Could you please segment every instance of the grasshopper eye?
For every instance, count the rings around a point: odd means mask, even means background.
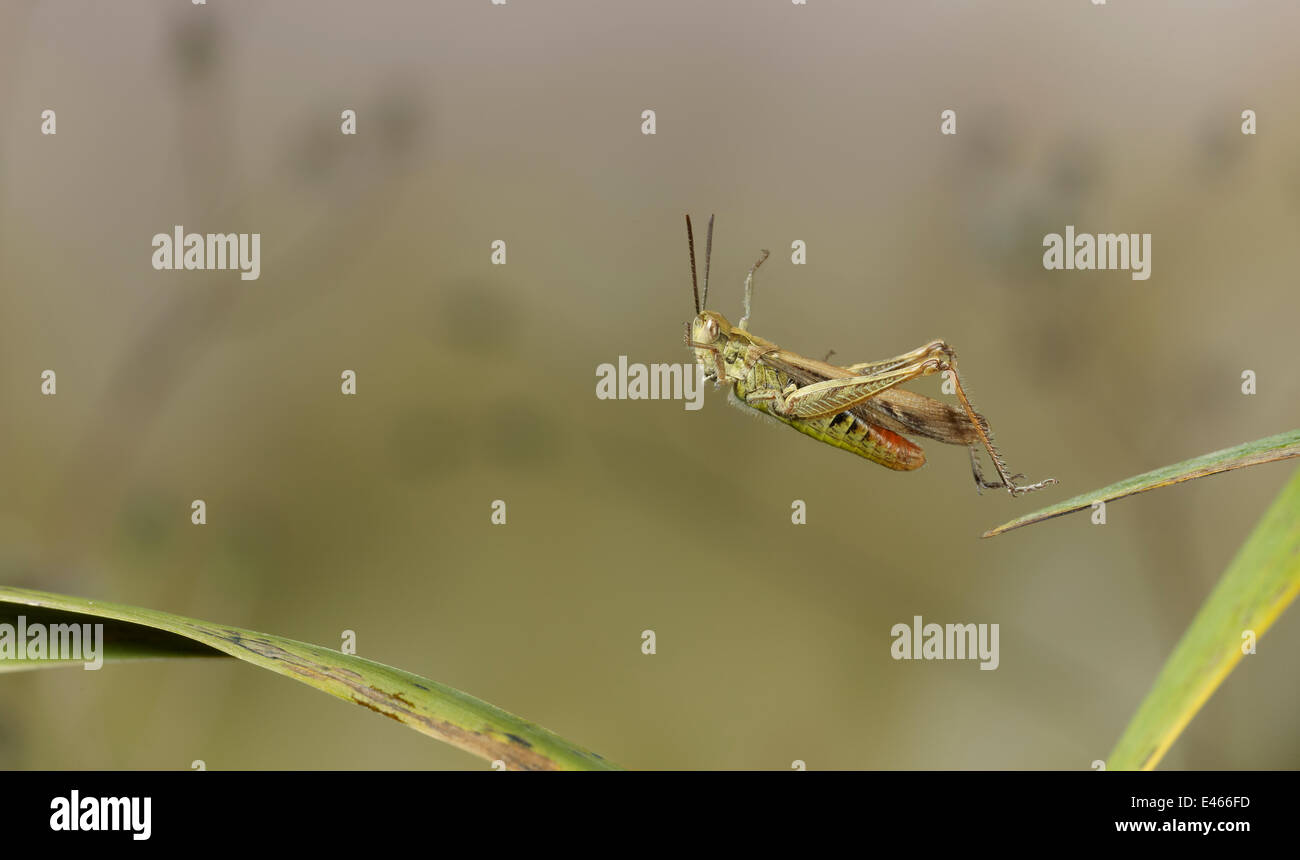
[[[718,326],[716,321],[710,318],[705,321],[705,331],[711,339],[716,339],[719,331]]]

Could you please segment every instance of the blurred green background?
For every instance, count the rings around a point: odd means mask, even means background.
[[[8,2],[0,21],[0,582],[170,610],[337,647],[344,629],[356,630],[360,654],[463,688],[633,768],[992,768],[1085,768],[1108,753],[1189,620],[1291,469],[1282,463],[1114,503],[1102,528],[1080,514],[983,542],[980,532],[1017,514],[1134,473],[1297,426],[1295,231],[1300,228],[1300,71],[1293,51],[1300,15],[1295,3],[768,2],[217,2]],[[699,413],[675,401],[597,401],[594,369],[604,361],[689,362],[680,337],[692,312],[682,215],[717,213],[711,306],[737,319],[743,275],[762,246],[775,252],[759,275],[752,328],[785,347],[850,362],[888,357],[940,336],[950,341],[1013,469],[1062,485],[1023,499],[974,493],[964,450],[929,444],[925,469],[897,474],[741,414],[711,388]],[[136,664],[0,676],[0,768],[354,768],[481,768],[487,764],[286,679],[234,662]],[[1300,765],[1297,617],[1291,612],[1230,677],[1163,762],[1167,768],[1292,768]],[[262,276],[152,270],[150,238],[178,224],[199,232],[261,232]],[[1070,224],[1081,231],[1153,233],[1153,276],[1043,270],[1041,238]],[[889,628],[918,614],[933,622],[1000,623],[1001,665],[891,660]],[[358,396],[338,393],[342,369],[358,371]],[[208,526],[189,524],[193,498],[208,501]],[[939,113],[957,110],[958,135],[939,135]],[[489,525],[489,503],[507,501],[508,526]],[[358,135],[339,134],[342,109],[358,111]],[[43,369],[58,371],[58,395],[39,395]],[[508,265],[489,265],[492,240],[508,242]],[[57,136],[38,133],[43,109],[57,110]],[[808,525],[789,524],[794,498],[808,502]],[[1246,108],[1258,112],[1259,134],[1238,133]],[[1258,395],[1240,394],[1242,370],[1257,371]],[[808,265],[789,263],[794,239],[808,242]],[[642,110],[657,111],[657,135],[641,135]],[[658,654],[640,653],[643,629],[657,631]]]

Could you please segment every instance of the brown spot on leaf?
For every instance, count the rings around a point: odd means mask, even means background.
[[[531,743],[517,735],[487,730],[475,731],[434,716],[399,693],[389,693],[367,683],[361,673],[345,667],[319,662],[310,656],[292,651],[264,637],[247,636],[236,630],[190,625],[199,632],[225,641],[271,662],[276,670],[295,676],[337,697],[346,699],[489,761],[502,760],[511,770],[555,770],[559,767],[556,761],[533,748]],[[332,652],[303,644],[302,649],[320,653],[322,659],[330,659],[336,655]]]
[[[353,697],[352,700],[354,703],[401,723],[401,719],[391,712],[385,711],[359,698]]]

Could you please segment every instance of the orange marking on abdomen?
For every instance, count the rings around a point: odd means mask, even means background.
[[[887,429],[865,422],[871,442],[889,450],[896,456],[894,462],[880,463],[891,469],[906,471],[914,470],[925,463],[925,456],[922,448],[900,435]]]

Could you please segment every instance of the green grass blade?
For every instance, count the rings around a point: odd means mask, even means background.
[[[1097,501],[1109,502],[1120,498],[1190,480],[1245,467],[1300,456],[1300,430],[1293,430],[1201,456],[1122,480],[1104,488],[1080,495],[1032,513],[1024,515],[987,531],[982,537],[992,537],[1017,528],[1089,508]]]
[[[1190,625],[1163,668],[1154,685],[1107,760],[1107,770],[1150,769],[1157,764],[1187,724],[1243,656],[1243,631],[1253,631],[1258,640],[1300,592],[1300,473],[1299,469],[1262,518]]]
[[[108,618],[77,617],[75,613],[39,606],[19,606],[7,602],[8,598],[0,596],[0,623],[16,626],[18,617],[23,615],[28,626],[39,623],[44,625],[98,623],[104,624],[103,660],[107,662],[178,657],[215,657],[224,658],[228,655],[198,641],[150,627]],[[16,656],[11,652],[7,653],[0,639],[0,673],[56,667],[82,667],[85,661],[81,659],[24,659],[25,655]],[[0,592],[25,593],[16,589],[0,589]]]
[[[286,676],[389,717],[413,729],[491,761],[501,760],[511,769],[616,770],[596,754],[575,745],[541,727],[451,687],[370,660],[278,636],[193,619],[153,610],[25,589],[0,587],[0,623],[15,625],[20,614],[29,623],[103,623],[105,658],[114,660],[166,657],[231,656]],[[28,661],[0,659],[0,669],[28,669],[71,664],[46,660]]]

